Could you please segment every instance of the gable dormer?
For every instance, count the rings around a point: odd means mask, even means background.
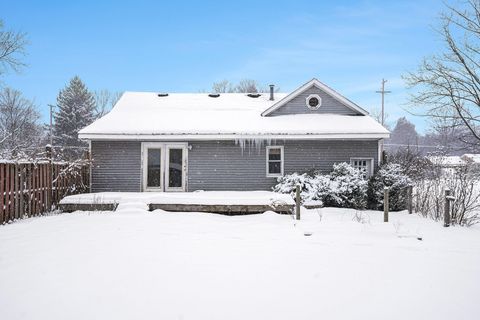
[[[273,116],[295,114],[324,114],[357,115],[368,115],[368,112],[329,87],[318,80],[314,78],[273,105],[262,113],[262,116]]]

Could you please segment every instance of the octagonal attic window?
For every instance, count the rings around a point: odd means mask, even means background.
[[[320,96],[316,94],[311,94],[313,95],[309,95],[306,99],[306,106],[311,110],[316,110],[321,106],[322,100]]]

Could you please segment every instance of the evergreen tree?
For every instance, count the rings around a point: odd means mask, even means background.
[[[419,136],[415,128],[415,125],[406,119],[404,116],[398,119],[395,127],[391,133],[391,137],[388,143],[395,144],[399,147],[416,146],[418,145]]]
[[[77,147],[86,146],[86,143],[78,139],[78,134],[79,130],[85,127],[93,122],[95,118],[95,108],[96,104],[94,96],[87,88],[78,76],[75,76],[65,88],[59,92],[57,99],[57,111],[54,115],[54,122],[53,133],[54,145],[64,147]],[[64,152],[71,155],[79,155],[82,153],[72,151],[66,148]]]

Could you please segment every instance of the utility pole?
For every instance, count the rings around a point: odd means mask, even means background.
[[[384,98],[385,94],[390,93],[392,92],[390,91],[386,91],[385,88],[385,83],[388,81],[384,79],[382,79],[382,86],[380,91],[376,91],[376,93],[381,93],[382,98],[381,109],[381,122],[382,126],[385,126],[385,120],[384,103]]]
[[[50,110],[50,125],[49,130],[50,142],[50,146],[54,147],[53,146],[53,108],[56,106],[49,104]]]

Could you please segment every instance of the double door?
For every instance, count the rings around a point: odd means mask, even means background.
[[[186,191],[187,157],[187,143],[167,143],[149,142],[142,144],[143,164],[143,191]]]

